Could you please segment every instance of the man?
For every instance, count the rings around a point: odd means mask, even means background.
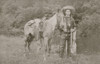
[[[67,6],[62,8],[62,12],[63,12],[64,16],[63,16],[63,20],[64,22],[62,22],[62,23],[65,27],[62,28],[62,29],[65,29],[63,30],[61,37],[63,37],[62,41],[65,42],[65,40],[66,40],[66,44],[65,43],[62,43],[63,44],[63,52],[62,53],[64,52],[64,47],[66,47],[66,53],[68,53],[67,55],[76,55],[76,48],[77,46],[76,46],[76,25],[75,22],[72,16],[74,11],[76,10],[72,6]],[[67,35],[67,39],[65,35]],[[66,32],[68,33],[66,34]],[[66,39],[64,40],[64,39]],[[67,27],[67,28],[66,28]],[[65,46],[66,45],[66,46]]]

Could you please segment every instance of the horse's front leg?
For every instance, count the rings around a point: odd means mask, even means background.
[[[41,32],[39,33],[40,39],[40,51],[42,49],[43,45],[44,37],[43,36],[43,32]]]
[[[44,37],[44,59],[45,61],[47,57],[47,53],[48,45],[48,37]]]
[[[44,42],[43,44],[44,38],[40,38],[39,43],[39,45],[38,52],[42,50],[43,48],[43,46]]]
[[[51,48],[51,38],[49,38],[48,41],[47,49],[48,55],[49,56],[50,56]]]

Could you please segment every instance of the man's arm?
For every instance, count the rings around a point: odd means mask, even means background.
[[[76,30],[76,24],[74,19],[72,17],[72,25],[71,32],[77,31]]]
[[[76,27],[75,27],[71,29],[71,32],[75,32],[76,31]]]

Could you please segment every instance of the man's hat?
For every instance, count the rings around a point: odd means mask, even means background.
[[[62,12],[64,10],[70,10],[74,13],[75,12],[75,8],[72,6],[66,6],[62,8]]]

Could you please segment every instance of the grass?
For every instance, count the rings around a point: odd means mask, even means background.
[[[43,53],[42,51],[37,53],[37,51],[38,45],[36,43],[32,43],[31,48],[32,49],[31,54],[26,56],[25,58],[24,53],[24,41],[23,37],[9,37],[1,35],[0,38],[0,64],[100,64],[100,60],[99,62],[100,58],[100,54],[99,53],[97,54],[86,55],[84,54],[76,54],[78,55],[74,58],[69,57],[71,58],[66,58],[66,57],[62,59],[61,59],[55,54],[54,53],[52,54],[51,55],[48,59],[47,57],[47,61],[44,62],[43,59]]]

